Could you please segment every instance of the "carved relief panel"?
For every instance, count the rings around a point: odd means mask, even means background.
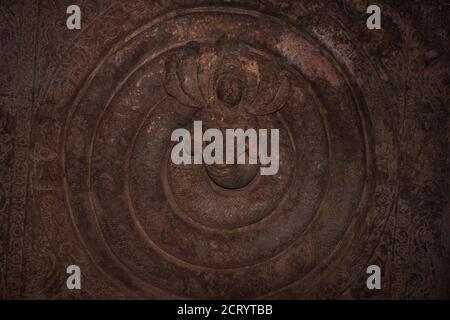
[[[5,57],[5,76],[0,76],[0,129],[2,166],[0,194],[2,295],[6,298],[421,298],[449,298],[450,283],[448,279],[450,219],[448,209],[448,30],[439,20],[439,10],[450,10],[443,1],[434,1],[429,12],[421,5],[393,6],[383,0],[383,30],[368,30],[365,25],[366,1],[334,1],[329,3],[302,1],[82,1],[79,5],[84,11],[81,31],[66,30],[64,5],[50,1],[36,3],[21,1],[12,6],[0,6],[2,38],[1,55]],[[170,159],[172,131],[180,127],[192,131],[196,119],[206,128],[279,129],[279,171],[273,175],[259,175],[259,164],[231,165],[226,164],[176,165]],[[366,290],[366,268],[375,263],[383,269],[383,290]],[[79,264],[83,277],[83,290],[66,289],[66,266]],[[431,38],[420,17],[426,15],[439,31]]]

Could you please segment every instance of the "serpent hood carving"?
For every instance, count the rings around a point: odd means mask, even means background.
[[[194,117],[203,121],[207,128],[218,128],[224,131],[228,128],[260,128],[258,118],[271,116],[282,109],[288,99],[290,86],[289,73],[279,64],[273,61],[264,61],[247,45],[223,37],[213,44],[202,44],[195,42],[190,42],[180,50],[168,58],[165,65],[165,76],[163,80],[167,93],[183,105],[199,109]],[[216,164],[206,166],[207,174],[216,184],[225,188],[234,189],[241,188],[247,185],[254,179],[258,172],[258,165]],[[246,154],[251,146],[246,142]]]

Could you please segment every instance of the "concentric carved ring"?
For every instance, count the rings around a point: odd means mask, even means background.
[[[379,146],[394,144],[383,107],[388,99],[380,82],[364,80],[364,75],[372,66],[359,63],[362,56],[357,49],[347,44],[354,54],[351,62],[329,50],[315,30],[301,31],[284,21],[258,12],[228,7],[201,7],[176,11],[153,20],[119,41],[98,62],[71,102],[61,138],[60,158],[67,210],[89,254],[107,277],[141,296],[175,296],[201,298],[313,295],[323,289],[329,273],[345,271],[343,284],[351,280],[355,257],[370,256],[378,230],[372,227],[373,221],[384,219],[393,195],[389,183],[395,173],[389,159],[377,157]],[[202,120],[206,127],[278,128],[280,132],[280,170],[275,176],[260,176],[255,167],[177,166],[170,161],[170,133],[177,128],[191,129],[193,120]],[[383,173],[376,181],[373,177],[374,169]],[[338,284],[331,295],[343,289]],[[342,40],[337,36],[335,46]]]

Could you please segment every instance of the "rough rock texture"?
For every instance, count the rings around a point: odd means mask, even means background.
[[[82,12],[82,30],[69,31],[66,27],[66,9],[73,1],[4,0],[0,4],[0,298],[70,299],[75,298],[324,298],[359,299],[450,298],[449,125],[450,58],[449,53],[449,1],[375,1],[382,8],[382,30],[366,29],[368,1],[325,1],[139,1],[77,0]],[[192,128],[192,120],[201,120],[210,128],[280,128],[280,170],[275,176],[260,176],[256,167],[178,166],[170,162],[170,133],[176,128]],[[382,268],[382,290],[369,291],[366,287],[366,268],[373,263]],[[82,271],[82,291],[66,289],[66,266],[78,264]]]

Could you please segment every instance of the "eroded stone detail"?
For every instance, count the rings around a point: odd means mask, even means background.
[[[412,5],[382,3],[383,29],[370,31],[365,26],[366,1],[307,2],[303,1],[242,1],[222,6],[216,1],[190,1],[185,7],[177,1],[81,1],[83,27],[77,35],[64,33],[65,7],[60,12],[49,2],[34,3],[27,12],[21,4],[8,11],[0,10],[7,60],[11,62],[0,79],[0,158],[9,164],[0,170],[0,220],[0,294],[4,297],[48,298],[162,298],[167,297],[212,298],[359,298],[364,297],[391,298],[444,297],[449,294],[444,274],[448,267],[448,216],[448,48],[448,36],[440,26],[437,33],[420,25],[426,11],[435,23],[446,10],[440,1],[425,2]],[[169,162],[170,134],[174,128],[190,128],[196,118],[211,127],[280,128],[280,171],[274,176],[255,175],[255,167],[175,167]],[[78,264],[83,271],[83,290],[64,291],[67,265]],[[372,263],[382,267],[382,290],[366,291],[365,269]]]

